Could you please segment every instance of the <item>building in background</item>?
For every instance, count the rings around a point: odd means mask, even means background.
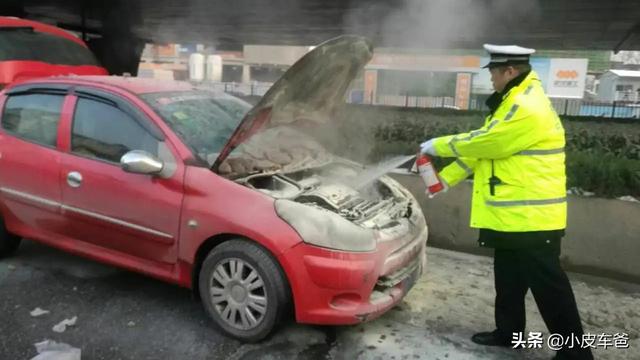
[[[395,49],[377,49],[372,59],[352,86],[349,96],[350,101],[363,103],[414,106],[433,106],[437,104],[464,109],[477,107],[476,99],[482,100],[493,91],[488,72],[480,67],[488,58],[452,50],[453,55]],[[312,48],[308,46],[287,46],[245,45],[242,52],[217,52],[199,45],[170,45],[151,45],[146,47],[140,67],[141,76],[186,80],[231,83],[274,83],[294,63]],[[588,59],[554,58],[532,58],[533,67],[541,77],[544,86],[551,97],[566,98],[582,98],[585,88],[589,63]],[[221,58],[221,67],[219,76],[211,76],[212,71],[206,67],[212,54]],[[195,76],[189,77],[189,59],[191,59],[191,71]]]
[[[178,80],[188,80],[188,73],[189,47],[184,47],[178,44],[168,44],[164,45],[148,44],[144,48],[138,70],[138,77]],[[194,51],[197,49],[194,47]]]
[[[257,45],[244,45],[243,50],[244,58],[243,79],[246,80],[267,83],[272,83],[279,79],[290,66],[314,47],[307,46],[279,46]]]
[[[623,102],[640,102],[640,71],[628,70],[609,70],[600,77],[598,92],[597,96],[599,101],[608,102],[618,101]]]
[[[305,46],[283,46],[245,45],[242,51],[217,51],[213,48],[207,48],[200,44],[194,45],[174,44],[160,45],[148,44],[143,52],[139,70],[139,76],[151,78],[185,80],[200,83],[227,91],[239,92],[248,95],[263,95],[272,83],[282,76],[286,70],[313,47]]]
[[[422,107],[447,107],[461,109],[469,109],[471,101],[472,76],[480,70],[479,58],[475,56],[456,56],[389,52],[382,49],[375,52],[373,58],[365,67],[361,82],[357,81],[353,84],[349,98],[351,102],[386,105]]]
[[[440,107],[463,110],[486,110],[484,102],[493,91],[488,70],[480,68],[490,60],[483,51],[451,50],[442,51],[410,49],[380,48],[375,51],[372,59],[354,81],[345,99],[351,103],[413,107]],[[539,74],[543,87],[560,115],[627,117],[638,116],[638,103],[640,99],[638,70],[608,70],[614,67],[637,66],[635,53],[617,56],[605,51],[587,51],[539,50],[531,60],[532,67]],[[218,90],[252,96],[262,96],[276,80],[280,78],[289,67],[314,47],[308,46],[289,46],[245,45],[242,51],[220,51],[200,45],[169,44],[165,45],[148,45],[144,52],[138,76],[192,81]]]

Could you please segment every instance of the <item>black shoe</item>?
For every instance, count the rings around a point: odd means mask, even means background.
[[[492,332],[483,332],[475,334],[471,337],[472,342],[480,345],[489,346],[493,346],[512,347],[511,339],[506,339],[503,337],[499,336],[496,330]]]

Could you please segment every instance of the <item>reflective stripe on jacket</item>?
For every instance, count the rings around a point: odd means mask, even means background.
[[[509,90],[494,113],[487,117],[483,128],[466,133],[437,138],[434,142],[435,149],[439,156],[458,158],[440,172],[440,177],[450,186],[454,186],[473,173],[474,177],[471,218],[471,227],[513,232],[565,229],[566,225],[566,206],[565,143],[564,130],[559,118],[545,94],[537,74],[531,71],[522,82]],[[489,184],[492,177],[494,185]]]

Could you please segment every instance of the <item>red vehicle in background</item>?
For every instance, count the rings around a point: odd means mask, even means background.
[[[83,41],[72,34],[60,28],[42,23],[13,17],[0,17],[0,88],[14,82],[40,77],[59,75],[108,75],[107,70],[102,67]]]

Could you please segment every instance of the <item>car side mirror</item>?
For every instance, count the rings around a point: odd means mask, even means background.
[[[133,150],[126,153],[121,157],[120,164],[122,169],[126,172],[139,174],[152,175],[160,173],[164,167],[164,163],[146,151],[138,150]]]

